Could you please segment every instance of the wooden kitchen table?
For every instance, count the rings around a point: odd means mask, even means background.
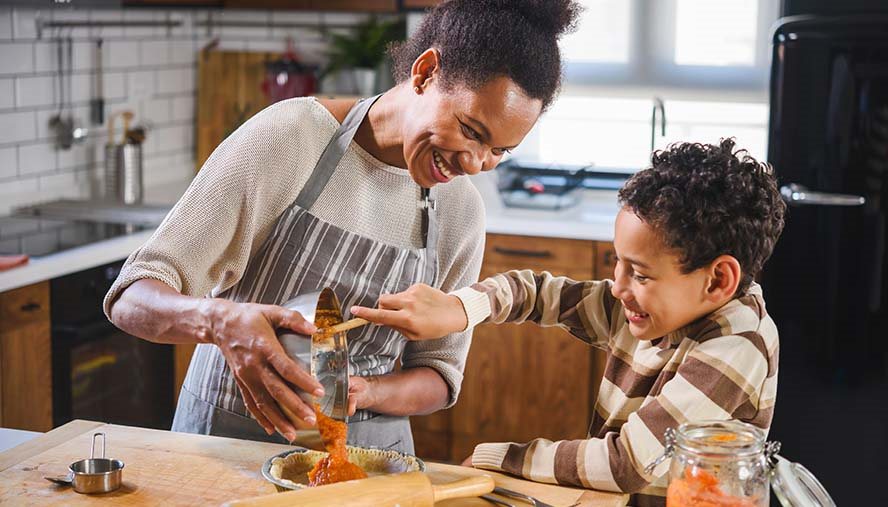
[[[272,493],[275,488],[261,477],[260,468],[267,458],[290,448],[291,446],[210,436],[178,433],[80,420],[75,420],[0,454],[0,505],[90,504],[140,505],[217,505],[228,501]],[[628,500],[626,495],[562,487],[531,482],[495,473],[463,467],[426,462],[426,472],[433,483],[443,483],[482,473],[493,476],[498,485],[525,493],[557,506],[579,504],[591,506],[624,506]],[[80,495],[68,487],[55,486],[42,477],[66,475],[69,463],[88,457],[94,432],[105,432],[108,446],[107,457],[124,460],[123,483],[118,491],[102,495]],[[476,498],[438,502],[440,506],[493,505]]]

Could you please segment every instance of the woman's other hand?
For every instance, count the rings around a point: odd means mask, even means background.
[[[301,314],[278,306],[235,302],[219,299],[211,300],[212,340],[221,350],[243,395],[246,406],[269,435],[276,430],[291,441],[295,438],[296,424],[302,429],[316,425],[314,409],[308,406],[293,390],[293,386],[316,396],[323,396],[322,385],[287,355],[277,337],[275,329],[284,328],[309,336],[316,330],[314,325],[303,318]],[[284,414],[287,410],[299,420],[293,421]]]
[[[351,308],[351,313],[366,320],[393,328],[411,340],[420,340],[440,338],[451,333],[464,330],[468,324],[467,316],[460,299],[424,284],[417,284],[400,293],[380,296],[377,309],[355,306]]]
[[[364,409],[373,405],[375,398],[372,390],[374,377],[363,377],[349,376],[348,401],[348,415],[353,416],[358,409]]]

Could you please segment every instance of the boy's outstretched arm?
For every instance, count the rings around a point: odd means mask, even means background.
[[[565,277],[557,277],[547,272],[537,273],[530,270],[514,270],[499,274],[449,294],[423,284],[414,285],[402,293],[380,296],[377,309],[356,306],[351,308],[352,314],[375,323],[392,327],[412,340],[432,339],[469,328],[483,322],[502,323],[534,322],[542,326],[557,326],[592,344],[606,346],[614,316],[621,311],[610,292],[611,281],[575,281]]]
[[[776,382],[776,367],[772,367],[774,351],[767,351],[752,333],[748,336],[721,336],[700,343],[690,351],[672,379],[665,383],[659,393],[645,401],[640,409],[630,414],[627,420],[619,429],[607,433],[601,438],[554,442],[540,438],[527,443],[491,443],[478,445],[471,458],[472,466],[511,473],[536,481],[577,486],[609,491],[636,492],[668,471],[668,460],[656,468],[653,475],[645,475],[643,469],[663,453],[663,437],[665,429],[689,421],[741,419],[765,428],[770,424],[774,399],[759,399],[763,392],[774,392],[761,387],[768,382]],[[615,408],[608,405],[627,398],[618,386],[619,379],[613,377],[613,369],[608,367],[602,388],[602,405],[596,407],[602,417]]]

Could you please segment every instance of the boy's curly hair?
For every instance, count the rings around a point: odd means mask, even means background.
[[[718,145],[695,143],[677,143],[653,153],[651,158],[652,166],[633,175],[619,191],[619,202],[660,233],[666,246],[679,252],[682,271],[688,273],[707,265],[720,255],[727,254],[736,257],[743,271],[737,294],[745,291],[771,254],[784,226],[785,204],[781,198],[771,166],[757,161],[744,150],[734,151],[734,139],[722,139]]]

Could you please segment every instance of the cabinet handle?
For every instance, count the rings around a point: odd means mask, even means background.
[[[547,250],[539,251],[507,248],[501,247],[494,247],[494,251],[500,254],[511,256],[516,256],[538,258],[548,258],[552,257],[552,253]]]
[[[33,312],[39,310],[42,306],[38,303],[30,302],[25,304],[20,307],[20,310],[24,312]]]
[[[604,265],[609,266],[613,265],[614,263],[613,261],[615,252],[611,250],[607,250],[604,254]]]

